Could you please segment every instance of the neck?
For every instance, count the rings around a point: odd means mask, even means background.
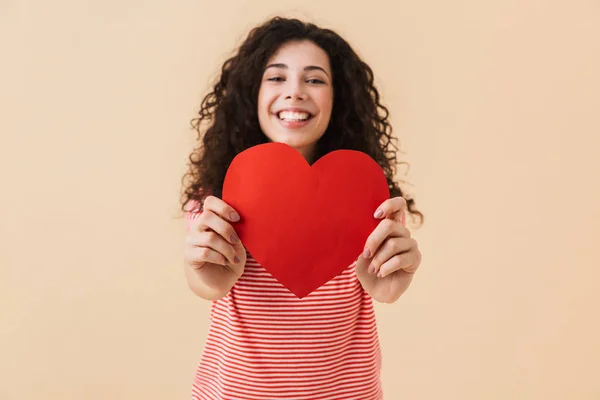
[[[302,155],[309,165],[310,165],[314,162],[315,152],[315,146],[312,146],[303,148],[296,150]]]

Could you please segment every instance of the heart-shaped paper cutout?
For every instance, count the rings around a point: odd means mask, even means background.
[[[367,238],[380,222],[372,216],[377,207],[390,196],[385,174],[379,165],[365,153],[351,150],[338,150],[325,155],[310,166],[298,151],[286,144],[273,142],[252,147],[238,154],[232,162],[225,177],[223,189],[223,200],[234,208],[241,215],[241,221],[233,225],[243,244],[252,256],[276,279],[298,297],[302,298],[340,274],[362,253]]]

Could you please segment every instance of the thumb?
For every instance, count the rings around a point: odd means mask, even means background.
[[[235,250],[237,254],[244,253],[246,252],[244,245],[240,242],[233,244],[234,250]]]
[[[368,267],[369,267],[371,260],[364,257],[362,253],[361,253],[357,259],[356,262],[356,270],[360,271],[364,271],[366,272]]]

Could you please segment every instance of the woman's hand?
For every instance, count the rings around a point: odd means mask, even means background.
[[[186,274],[192,290],[201,297],[213,299],[224,296],[243,273],[246,261],[246,251],[230,222],[237,222],[240,218],[238,213],[230,206],[217,197],[210,196],[205,199],[203,212],[192,222],[185,241],[184,258],[187,267]]]
[[[401,296],[411,283],[414,274],[421,262],[421,255],[416,241],[411,237],[411,233],[404,225],[404,218],[406,206],[406,200],[401,197],[396,197],[383,202],[375,213],[375,217],[383,219],[367,239],[363,254],[358,259],[356,265],[356,273],[364,289],[377,301],[387,303],[393,303]]]

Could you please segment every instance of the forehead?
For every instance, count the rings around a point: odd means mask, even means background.
[[[325,51],[311,41],[294,41],[283,44],[268,61],[268,64],[275,63],[282,63],[287,65],[291,68],[301,68],[307,65],[316,65],[321,67],[328,71],[330,70],[329,57]]]

